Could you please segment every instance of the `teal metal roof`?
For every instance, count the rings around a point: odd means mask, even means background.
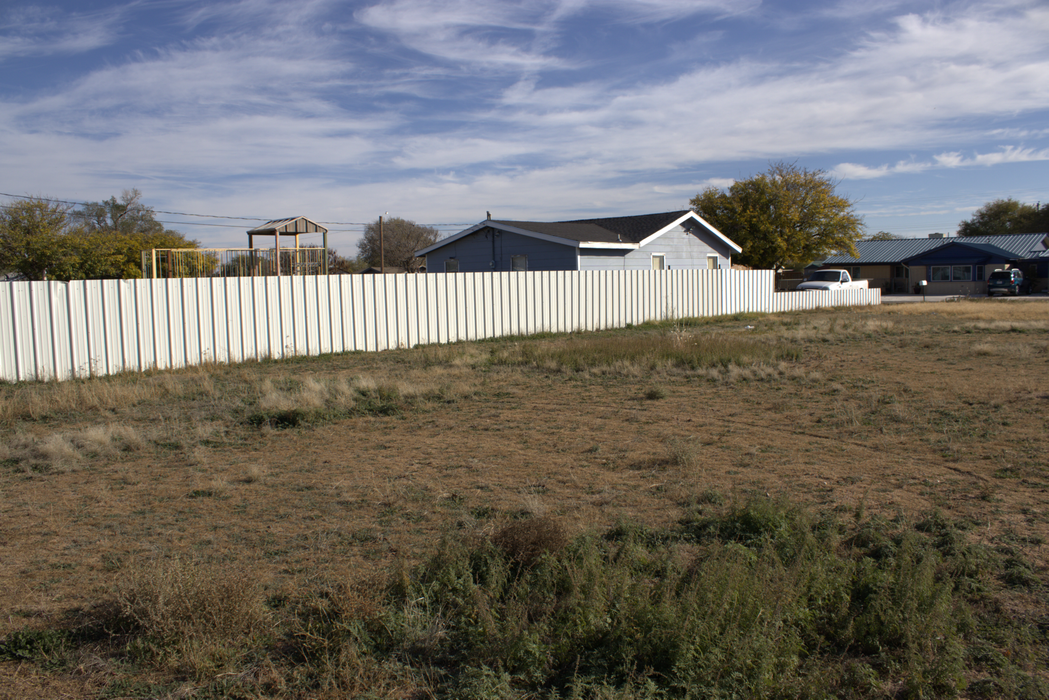
[[[961,243],[986,250],[995,249],[1006,256],[1025,259],[1049,257],[1049,234],[1042,233],[989,236],[881,240],[875,241],[869,240],[856,242],[857,256],[843,255],[832,255],[817,264],[824,265],[856,265],[897,264],[907,259],[916,257],[940,247],[954,243]]]
[[[843,255],[832,255],[823,260],[821,265],[848,265],[895,264],[904,259],[927,252],[943,245],[948,239],[926,239],[904,239],[869,241],[860,241],[856,243],[857,256]]]

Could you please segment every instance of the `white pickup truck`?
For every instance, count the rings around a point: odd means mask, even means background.
[[[868,280],[852,280],[847,270],[837,269],[825,269],[816,271],[805,281],[798,285],[797,290],[802,291],[809,290],[834,291],[848,289],[868,289]]]

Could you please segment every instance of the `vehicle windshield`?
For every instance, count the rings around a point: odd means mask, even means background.
[[[841,277],[840,271],[816,271],[809,279],[809,281],[839,281]]]
[[[991,273],[989,280],[998,281],[1012,281],[1012,271],[1003,271],[999,270]]]

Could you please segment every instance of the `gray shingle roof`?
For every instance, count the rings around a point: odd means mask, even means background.
[[[629,243],[638,243],[653,234],[687,214],[688,210],[634,216],[576,220],[557,222],[501,221],[494,222],[516,228],[565,239],[577,241],[612,243],[618,242]]]

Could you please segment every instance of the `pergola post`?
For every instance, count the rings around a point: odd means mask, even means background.
[[[281,265],[280,254],[279,239],[280,233],[279,229],[274,231],[275,241],[275,258],[277,274],[278,278],[281,277]]]
[[[248,231],[249,243],[249,250],[254,249],[253,238],[258,235],[274,235],[273,251],[277,277],[284,276],[281,263],[280,235],[291,235],[295,237],[294,248],[289,248],[289,275],[306,274],[311,265],[303,263],[309,259],[308,253],[315,249],[303,250],[301,244],[301,233],[321,233],[323,237],[323,248],[315,250],[324,256],[317,268],[325,274],[329,274],[328,259],[328,229],[304,217],[295,217],[286,219],[271,221]],[[253,260],[257,258],[252,254]]]

